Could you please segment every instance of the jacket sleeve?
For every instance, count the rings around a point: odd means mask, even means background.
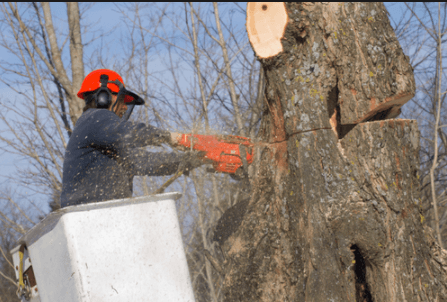
[[[178,169],[180,163],[185,155],[177,153],[170,153],[164,152],[154,153],[141,148],[135,148],[133,149],[129,149],[118,159],[133,176],[140,176],[144,175],[153,176],[161,176],[174,174]]]
[[[85,138],[90,145],[99,148],[114,148],[119,152],[129,148],[143,147],[149,145],[158,145],[164,142],[168,142],[170,138],[170,132],[142,123],[136,123],[122,120],[115,114],[107,110],[99,109],[89,109],[86,113],[91,121],[85,124],[89,125],[89,129],[86,131],[87,135]]]

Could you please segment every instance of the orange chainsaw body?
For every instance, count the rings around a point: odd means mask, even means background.
[[[246,156],[247,164],[251,164],[253,160],[253,144],[249,138],[229,135],[210,135],[188,134],[182,134],[179,144],[188,149],[205,152],[204,159],[212,161],[213,167],[217,172],[220,172],[232,174],[236,174],[237,169],[243,166],[243,159],[240,153],[241,148],[239,147],[242,145],[246,151]]]

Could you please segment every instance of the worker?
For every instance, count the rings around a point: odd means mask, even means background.
[[[198,155],[190,152],[182,153],[155,153],[147,151],[143,147],[150,145],[160,146],[163,142],[175,148],[180,134],[163,130],[146,124],[130,122],[122,118],[126,113],[129,117],[128,107],[144,104],[144,100],[124,88],[123,80],[119,74],[111,70],[105,69],[100,69],[92,72],[86,76],[78,93],[78,97],[85,100],[85,107],[73,130],[66,149],[63,167],[63,174],[61,200],[61,207],[108,200],[127,198],[132,197],[133,187],[133,176],[140,175],[158,176],[174,174],[178,171],[188,171],[203,164]]]

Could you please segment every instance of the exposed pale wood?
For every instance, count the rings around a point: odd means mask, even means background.
[[[247,6],[247,11],[246,26],[250,42],[258,57],[262,58],[266,58],[274,56],[283,51],[281,40],[283,36],[288,19],[287,13],[284,3],[280,2],[273,3],[271,2],[249,2]]]

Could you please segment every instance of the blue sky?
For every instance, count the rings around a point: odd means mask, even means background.
[[[115,28],[112,34],[110,34],[104,39],[107,46],[106,53],[110,56],[123,57],[122,48],[118,39],[124,36],[128,32],[125,26],[128,21],[124,21],[122,16],[115,5],[110,3],[102,3],[101,2],[93,5],[87,12],[84,21],[89,23],[92,29],[102,30],[106,31]],[[17,188],[12,184],[6,182],[5,176],[15,172],[17,167],[26,167],[29,163],[23,160],[19,161],[20,158],[14,155],[0,151],[1,159],[0,186],[8,185],[19,191],[24,191],[24,188]],[[66,5],[63,3],[51,3],[51,7],[53,15],[53,20],[56,30],[60,30],[66,32]],[[2,83],[0,81],[0,100],[11,102],[18,96]],[[404,10],[402,3],[392,4],[387,3],[386,6],[392,18],[398,20]],[[99,46],[100,40],[96,41],[84,49],[85,53],[85,57],[90,57],[92,51]],[[0,48],[0,57],[5,60],[12,59],[12,56],[2,48]],[[36,201],[37,205],[45,208],[47,201],[45,197],[36,197]],[[159,62],[152,62],[150,65],[152,69],[162,68]],[[90,34],[83,37],[84,43],[91,39],[92,35]],[[241,22],[240,26],[244,26],[245,20],[236,20],[236,22]],[[86,66],[86,74],[91,70]],[[0,123],[0,131],[5,130]],[[68,58],[67,50],[64,55]],[[83,4],[82,8],[90,4]],[[222,14],[223,18],[226,15]]]

